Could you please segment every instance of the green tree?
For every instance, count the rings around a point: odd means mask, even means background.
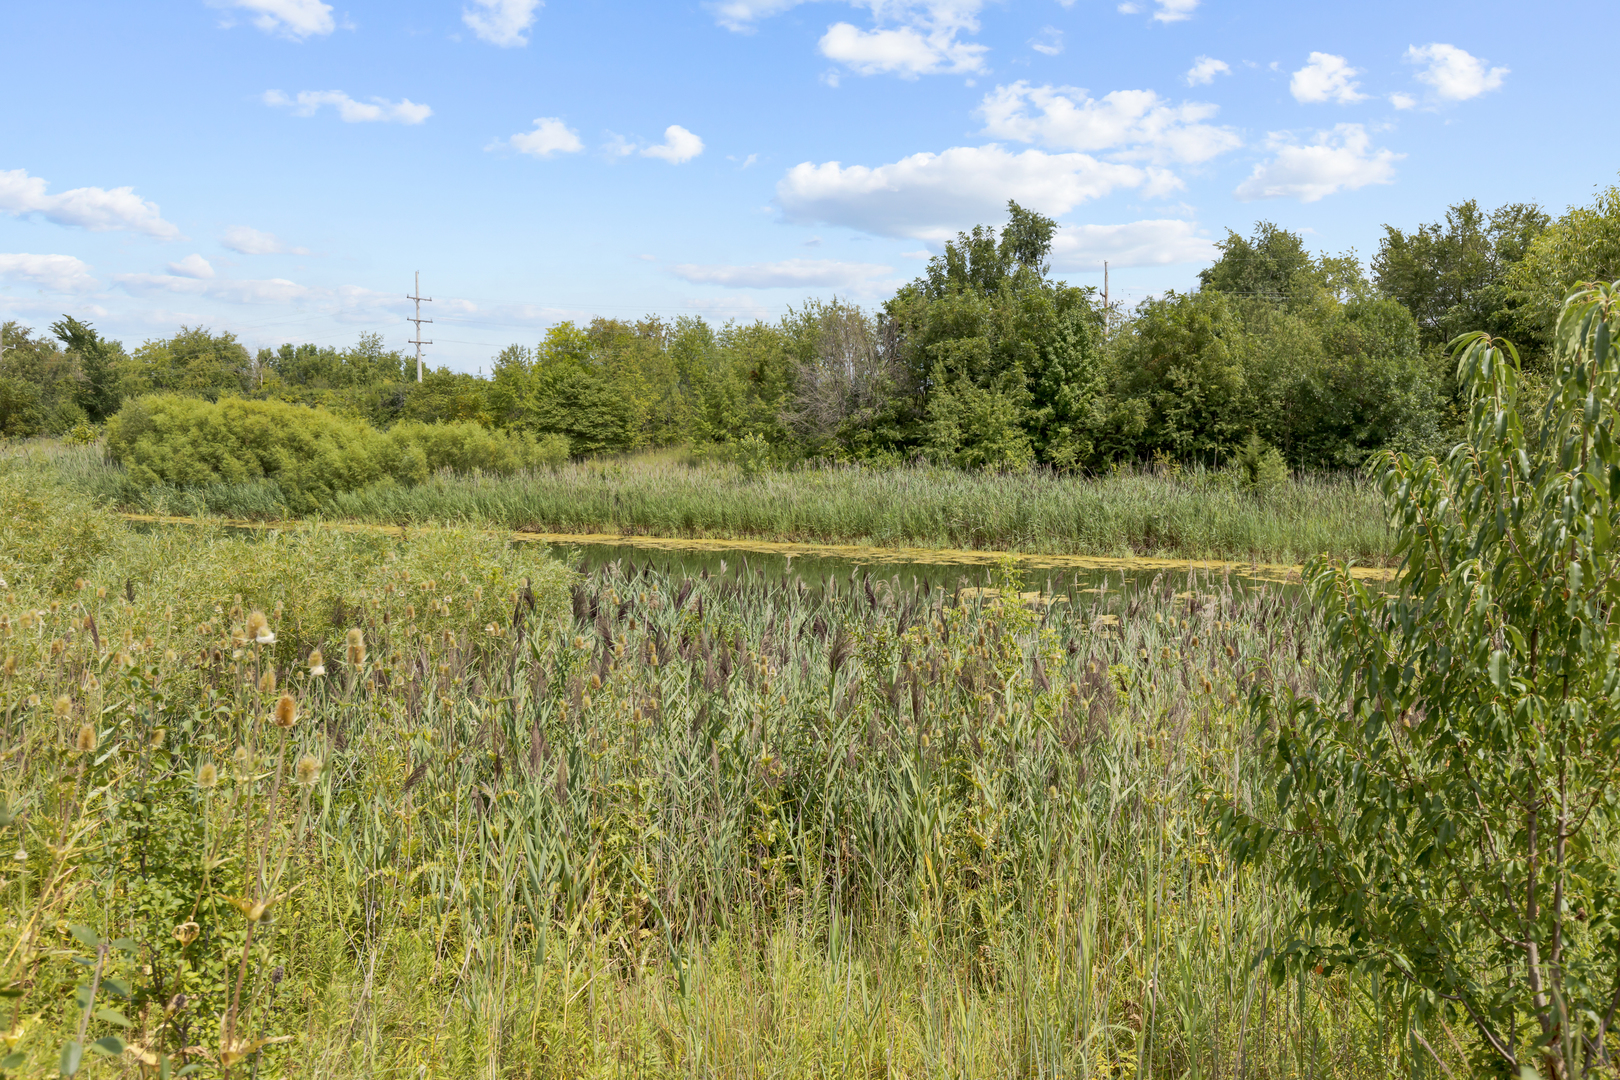
[[[1616,352],[1619,282],[1571,295],[1556,328],[1560,362],[1557,387],[1539,426],[1527,425],[1520,413],[1518,360],[1511,346],[1482,332],[1459,338],[1455,357],[1471,402],[1466,441],[1445,459],[1391,457],[1382,482],[1402,569],[1394,591],[1372,590],[1342,567],[1316,560],[1307,572],[1328,624],[1333,655],[1314,693],[1273,681],[1259,668],[1251,698],[1272,789],[1254,799],[1228,790],[1210,798],[1219,835],[1238,861],[1261,865],[1288,887],[1294,926],[1267,954],[1274,977],[1341,968],[1377,976],[1388,1000],[1406,1010],[1415,1050],[1433,1046],[1442,1025],[1460,1025],[1470,1044],[1472,1074],[1574,1078],[1615,1072],[1613,1027],[1620,1010],[1620,631],[1612,616],[1620,593],[1616,517],[1620,509],[1620,355]]]
[[[1612,186],[1599,193],[1592,205],[1572,208],[1535,236],[1522,259],[1515,262],[1506,275],[1505,289],[1516,306],[1515,334],[1522,339],[1537,343],[1550,341],[1566,295],[1584,282],[1620,279],[1620,187]]]
[[[1238,297],[1251,297],[1275,303],[1286,303],[1303,294],[1307,295],[1325,283],[1316,261],[1304,247],[1302,237],[1263,220],[1255,224],[1253,237],[1245,238],[1229,229],[1226,238],[1215,245],[1221,254],[1214,264],[1199,273],[1200,289],[1219,292]]]
[[[77,361],[78,377],[73,399],[92,421],[101,422],[118,410],[120,399],[114,362],[123,351],[112,343],[104,341],[93,327],[65,314],[62,319],[51,326],[52,333],[63,343],[69,356]]]

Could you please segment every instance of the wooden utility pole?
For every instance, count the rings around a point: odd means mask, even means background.
[[[422,345],[432,345],[432,340],[422,340],[420,327],[423,322],[431,324],[433,320],[421,318],[419,305],[423,302],[432,302],[432,297],[425,298],[420,296],[420,271],[415,271],[415,288],[412,295],[405,297],[415,302],[415,317],[407,320],[413,322],[416,327],[415,337],[409,342],[416,346],[417,378],[419,384],[423,379]]]
[[[1105,338],[1108,337],[1111,331],[1111,312],[1109,294],[1109,265],[1107,260],[1104,260],[1104,296],[1105,318]]]

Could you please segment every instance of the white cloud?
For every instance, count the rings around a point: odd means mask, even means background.
[[[200,254],[194,253],[176,262],[168,263],[168,270],[173,275],[206,280],[215,277],[215,271],[209,262]]]
[[[569,129],[560,118],[552,117],[535,118],[533,131],[512,135],[508,143],[512,148],[522,153],[544,158],[560,153],[574,153],[583,150],[583,145],[576,131]]]
[[[920,153],[879,167],[802,163],[789,170],[777,185],[777,201],[790,221],[844,226],[877,235],[941,241],[974,224],[1000,217],[1009,198],[1053,217],[1120,188],[1155,186],[1158,190],[1174,184],[1160,171],[1101,161],[1081,153],[1051,154],[1031,149],[1016,154],[992,143],[983,147],[956,147],[938,154]]]
[[[202,296],[234,303],[285,303],[313,296],[315,290],[286,279],[201,279],[189,276],[150,274],[117,274],[113,278],[126,292],[138,296],[168,293]]]
[[[331,6],[319,0],[223,0],[226,6],[253,12],[253,24],[262,31],[301,40],[310,36],[330,34],[335,28]]]
[[[1143,267],[1212,260],[1216,253],[1212,241],[1197,235],[1191,222],[1175,219],[1156,219],[1113,225],[1088,225],[1062,226],[1053,238],[1051,261],[1056,270],[1073,272],[1102,270],[1105,259],[1114,268]]]
[[[1152,16],[1155,21],[1167,23],[1183,21],[1189,19],[1201,0],[1156,0],[1156,9]],[[1122,14],[1139,14],[1144,10],[1142,5],[1132,0],[1127,0],[1117,6],[1117,11]]]
[[[1361,124],[1339,124],[1332,130],[1319,132],[1312,143],[1302,146],[1281,133],[1272,135],[1271,145],[1277,152],[1274,158],[1256,166],[1253,172],[1233,193],[1242,200],[1293,196],[1303,202],[1313,202],[1341,190],[1353,190],[1371,184],[1392,183],[1395,162],[1405,156],[1386,149],[1373,150],[1370,137]]]
[[[647,147],[640,151],[643,156],[660,158],[674,164],[680,164],[699,156],[704,148],[703,139],[679,125],[671,125],[665,129],[665,140],[663,144]]]
[[[1022,80],[1009,86],[1000,86],[985,96],[978,111],[986,120],[985,133],[994,137],[1040,144],[1054,149],[1094,152],[1111,150],[1128,159],[1193,163],[1205,161],[1242,144],[1235,130],[1202,123],[1217,114],[1217,106],[1204,103],[1170,104],[1150,90],[1118,90],[1094,100],[1084,90],[1072,87],[1032,86]]]
[[[374,96],[369,102],[357,102],[342,91],[302,91],[292,98],[278,90],[268,90],[261,96],[265,104],[274,107],[290,107],[294,115],[304,117],[312,116],[323,106],[334,106],[343,122],[395,122],[410,125],[420,124],[433,114],[431,107],[402,98],[398,103]]]
[[[239,225],[228,227],[220,240],[225,247],[240,254],[251,255],[279,254],[284,253],[299,255],[310,254],[307,248],[289,246],[273,234],[248,227]]]
[[[895,74],[904,78],[943,73],[971,74],[983,70],[987,47],[958,39],[979,31],[977,15],[985,0],[849,0],[851,6],[868,9],[872,16],[873,27],[864,29],[842,20],[831,25],[818,43],[821,54],[861,74]],[[722,26],[737,32],[753,32],[759,21],[791,9],[805,0],[723,0],[708,5]],[[836,76],[825,80],[836,86]]]
[[[1193,65],[1187,72],[1185,78],[1188,86],[1211,84],[1217,74],[1230,74],[1231,70],[1229,65],[1224,61],[1207,56],[1201,55],[1195,58]]]
[[[164,240],[179,237],[179,228],[162,219],[158,204],[139,198],[129,186],[112,189],[83,187],[56,194],[47,194],[47,183],[43,178],[29,176],[24,169],[0,170],[0,211],[19,216],[38,215],[56,224],[81,227],[91,231],[111,231],[124,230],[143,233]]]
[[[1331,101],[1341,104],[1349,104],[1363,100],[1367,96],[1359,92],[1354,76],[1362,73],[1349,65],[1344,57],[1320,52],[1311,52],[1305,66],[1292,74],[1290,89],[1295,99],[1302,103],[1322,103]]]
[[[1029,42],[1032,49],[1045,55],[1052,56],[1060,54],[1064,49],[1063,32],[1050,26],[1045,26],[1036,37]]]
[[[482,40],[501,47],[525,46],[528,42],[527,32],[535,20],[535,10],[542,5],[542,0],[472,0],[474,7],[463,8],[463,21]]]
[[[1409,47],[1404,57],[1410,63],[1426,65],[1415,77],[1433,88],[1437,97],[1448,102],[1464,101],[1500,87],[1509,69],[1502,67],[1488,68],[1484,61],[1450,44],[1435,43],[1421,47]]]
[[[671,272],[687,281],[698,284],[713,284],[733,288],[761,288],[817,286],[835,287],[861,283],[893,273],[891,267],[877,264],[794,258],[777,262],[740,265],[713,265],[679,264],[670,267]]]
[[[1389,95],[1389,99],[1393,107],[1398,110],[1408,110],[1414,108],[1417,104],[1417,99],[1409,94],[1398,92],[1394,92]]]
[[[30,281],[46,289],[57,292],[82,292],[94,287],[97,283],[90,273],[90,267],[76,257],[58,254],[0,254],[0,279]]]

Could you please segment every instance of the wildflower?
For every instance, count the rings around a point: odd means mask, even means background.
[[[261,693],[268,694],[272,694],[275,692],[277,683],[276,674],[273,667],[264,671],[260,677],[258,684],[258,688]]]
[[[66,719],[71,715],[72,709],[72,700],[67,694],[57,696],[53,706],[53,714],[58,719]]]
[[[283,694],[276,702],[273,714],[273,721],[278,728],[287,729],[293,726],[297,718],[298,708],[296,700],[289,694]]]
[[[364,663],[366,656],[366,649],[362,630],[356,627],[349,630],[346,635],[347,660],[350,665],[357,666]]]
[[[308,786],[314,783],[318,777],[321,767],[321,761],[310,753],[306,753],[300,757],[295,768],[295,781],[302,786]]]
[[[308,659],[309,670],[309,674],[316,677],[326,675],[326,670],[324,664],[324,658],[322,652],[318,648],[312,651]]]
[[[94,752],[98,743],[97,733],[92,725],[85,723],[80,726],[75,741],[75,749],[82,753]]]
[[[27,699],[27,705],[31,708],[37,707],[41,703],[41,698],[39,694],[35,693],[29,695]]]
[[[252,752],[244,745],[239,745],[233,753],[233,763],[239,774],[244,774],[251,769],[252,761]]]
[[[190,945],[199,935],[201,927],[194,921],[187,921],[174,927],[172,932],[175,939],[180,942],[183,947]]]
[[[198,767],[196,774],[195,781],[198,787],[206,790],[216,788],[218,781],[218,769],[213,763],[209,762]]]
[[[273,644],[276,638],[269,625],[268,619],[263,612],[256,609],[249,613],[247,620],[247,636],[253,639],[257,644],[264,645]]]

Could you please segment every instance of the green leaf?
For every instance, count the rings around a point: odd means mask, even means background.
[[[126,1044],[121,1037],[114,1035],[109,1035],[95,1041],[90,1048],[105,1056],[117,1056],[123,1054]]]
[[[93,951],[97,950],[102,944],[102,940],[97,933],[88,927],[80,925],[73,925],[69,928],[72,936],[81,942],[87,948]]]
[[[110,941],[110,947],[131,954],[137,951],[139,945],[132,939],[125,937]]]
[[[11,1072],[19,1069],[26,1063],[26,1055],[21,1052],[15,1052],[0,1060],[0,1072]]]
[[[102,979],[101,987],[113,996],[128,1000],[131,996],[131,988],[128,982],[122,979],[108,976]]]
[[[1503,650],[1494,650],[1490,656],[1488,666],[1490,679],[1495,686],[1500,689],[1505,688],[1507,681],[1507,653]]]
[[[132,1023],[121,1011],[109,1006],[105,1006],[95,1011],[94,1016],[99,1019],[123,1027],[131,1027]]]
[[[194,1063],[185,1066],[174,1073],[175,1077],[183,1077],[201,1071],[203,1067],[201,1063]]]
[[[78,1072],[83,1056],[83,1048],[77,1041],[70,1041],[63,1046],[59,1063],[61,1076],[73,1076]]]

